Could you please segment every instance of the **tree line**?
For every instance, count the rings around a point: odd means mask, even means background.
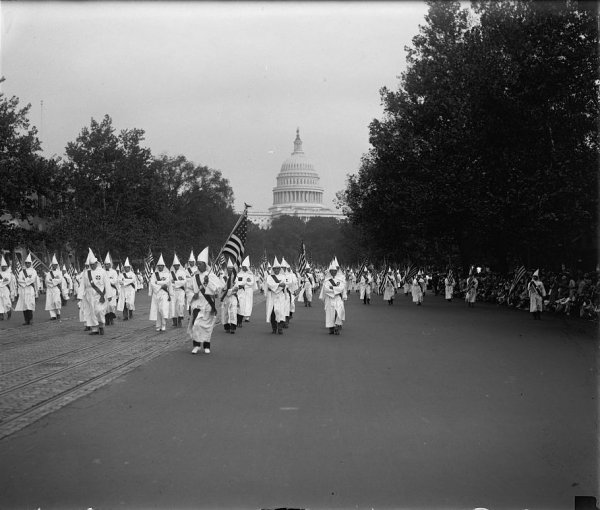
[[[473,1],[470,8],[463,8],[459,2],[431,1],[425,23],[406,51],[408,66],[396,90],[380,89],[384,115],[370,124],[370,151],[364,155],[358,172],[348,177],[346,188],[337,197],[363,242],[376,256],[436,263],[470,264],[476,262],[503,270],[524,262],[528,267],[561,265],[595,267],[597,254],[598,136],[599,61],[598,56],[598,16],[595,2],[559,1],[504,1]]]

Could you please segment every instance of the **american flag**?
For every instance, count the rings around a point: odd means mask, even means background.
[[[13,271],[16,277],[18,278],[18,276],[22,269],[22,266],[20,261],[19,256],[17,253],[13,253],[14,261]]]
[[[39,257],[32,252],[30,252],[31,257],[32,261],[32,267],[37,270],[40,266],[44,271],[48,272],[49,270],[48,266],[44,263],[42,261]]]
[[[524,265],[521,266],[521,267],[517,269],[515,276],[515,277],[512,283],[509,291],[509,295],[512,294],[518,283],[523,277],[526,273],[526,269]]]
[[[384,266],[380,276],[379,290],[379,294],[383,294],[385,289],[385,285],[387,277],[387,272],[385,264]]]
[[[150,281],[151,276],[152,272],[152,266],[154,262],[153,255],[150,248],[149,247],[149,251],[147,255],[144,259],[144,268],[145,276],[147,281]]]
[[[304,275],[306,271],[307,262],[306,259],[306,250],[305,245],[303,241],[301,241],[300,250],[299,248],[298,266],[299,274]]]
[[[70,275],[72,279],[74,279],[76,275],[76,271],[74,266],[71,264],[68,270],[68,274]]]
[[[359,269],[359,270],[356,277],[357,282],[361,280],[360,279],[363,273],[364,273],[368,263],[369,258],[366,258]]]
[[[221,270],[222,266],[226,264],[226,261],[224,256],[221,252],[216,259],[212,261],[210,265],[212,269],[212,272],[218,275],[220,270]]]
[[[263,281],[266,277],[267,269],[268,265],[268,262],[266,250],[265,249],[263,255],[259,268],[259,272]]]
[[[247,208],[245,208],[229,237],[222,248],[220,256],[224,256],[223,260],[230,258],[234,266],[234,273],[237,273],[244,257],[246,238],[247,240],[247,225],[248,221],[247,216]]]
[[[417,266],[412,266],[407,269],[407,271],[404,280],[406,282],[411,283],[413,279],[417,274],[418,270]]]

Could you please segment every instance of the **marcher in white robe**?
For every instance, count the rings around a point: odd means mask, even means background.
[[[465,302],[467,302],[469,307],[473,307],[476,301],[478,282],[473,273],[472,268],[466,283],[465,298]]]
[[[389,305],[393,305],[393,302],[396,291],[395,278],[391,269],[392,268],[388,268],[388,271],[384,278],[384,287],[383,300],[388,302]]]
[[[106,302],[106,314],[105,321],[106,325],[114,325],[114,320],[116,317],[116,313],[118,305],[118,300],[119,292],[118,281],[119,279],[117,271],[114,269],[112,259],[109,252],[107,253],[104,264],[106,273],[111,287],[114,298]]]
[[[412,302],[420,306],[423,302],[425,281],[423,275],[420,270],[413,279],[411,287],[412,298]]]
[[[66,267],[67,266],[63,264],[62,269],[62,274],[64,279],[66,283],[66,292],[67,290],[66,296],[67,298],[73,295],[73,280],[71,276],[68,272]]]
[[[17,278],[18,292],[18,299],[14,309],[16,311],[23,311],[25,321],[23,325],[31,325],[33,320],[33,313],[35,310],[36,304],[35,300],[38,293],[38,275],[32,267],[31,254],[28,254],[23,268],[19,273]]]
[[[188,260],[185,268],[186,276],[186,284],[184,288],[185,289],[186,301],[185,307],[191,317],[191,301],[194,293],[191,285],[192,285],[190,280],[198,270],[195,256],[192,249]]]
[[[286,285],[286,289],[285,314],[285,320],[283,328],[288,328],[290,320],[293,315],[293,310],[292,305],[295,298],[293,291],[294,287],[293,284],[293,280],[288,269],[291,268],[283,256],[280,263],[281,267],[280,275],[282,280]]]
[[[238,298],[239,304],[237,320],[238,327],[242,327],[243,322],[249,322],[252,312],[254,291],[258,288],[255,276],[250,270],[250,262],[249,257],[246,257],[242,263],[241,271],[237,274]]]
[[[193,342],[193,347],[192,354],[196,354],[202,349],[206,354],[210,354],[211,340],[212,333],[217,319],[216,297],[221,288],[221,281],[214,273],[207,271],[208,259],[208,246],[198,255],[198,263],[197,270],[190,276],[186,289],[186,293],[191,292],[188,297],[190,305],[191,317],[187,330]]]
[[[546,295],[545,287],[539,279],[539,269],[534,272],[531,280],[528,285],[528,290],[530,301],[530,313],[532,313],[534,320],[541,320],[541,313],[543,310],[543,299]]]
[[[314,282],[314,278],[311,272],[310,273],[311,267],[307,262],[306,267],[306,272],[301,282],[301,285],[303,292],[302,296],[304,301],[305,307],[312,307],[313,290],[315,286]]]
[[[363,302],[363,304],[370,304],[370,299],[372,287],[373,277],[368,269],[361,274],[359,281],[359,290],[360,292],[359,297]]]
[[[321,292],[321,298],[324,302],[325,316],[325,325],[329,330],[329,334],[339,335],[345,318],[345,307],[344,302],[347,298],[346,284],[344,279],[340,276],[335,264],[333,262],[329,267],[329,275],[325,277],[323,284],[323,288]]]
[[[237,296],[238,288],[234,271],[234,266],[230,258],[228,259],[227,266],[227,271],[223,278],[223,288],[221,298],[222,321],[224,328],[227,333],[235,334],[236,329],[238,322],[238,298]]]
[[[138,284],[138,280],[136,275],[132,270],[128,257],[127,257],[124,264],[122,272],[119,277],[119,287],[121,291],[121,296],[118,303],[117,310],[123,314],[122,318],[125,321],[133,318],[133,312],[135,309],[135,304],[136,292]]]
[[[7,320],[11,317],[12,309],[12,302],[14,298],[14,293],[12,289],[12,271],[10,271],[9,267],[3,255],[0,257],[0,320]]]
[[[176,254],[175,254],[171,271],[172,284],[173,288],[173,294],[171,302],[171,308],[170,312],[172,319],[173,327],[182,327],[183,319],[185,315],[186,303],[186,293],[185,288],[188,275],[187,271],[182,266]]]
[[[84,265],[84,270],[75,276],[76,286],[77,288],[76,297],[78,301],[79,313],[79,321],[85,324],[84,331],[91,331],[91,327],[88,323],[87,319],[88,315],[88,303],[85,297],[83,282],[86,271],[90,269],[89,260],[89,253]]]
[[[356,278],[356,275],[352,268],[351,268],[348,275],[348,292],[353,292],[358,290]]]
[[[272,333],[282,334],[286,316],[286,302],[289,302],[289,296],[286,288],[286,284],[284,279],[280,273],[281,269],[281,265],[275,256],[272,268],[272,274],[267,275],[266,282],[266,322],[270,323],[272,328]]]
[[[86,326],[90,327],[91,330],[90,335],[104,334],[104,330],[106,315],[107,303],[115,299],[115,291],[111,284],[106,272],[101,266],[90,248],[88,257],[89,263],[89,269],[83,273],[82,290],[83,297],[82,301],[86,303],[84,307]]]
[[[445,299],[449,301],[450,302],[452,301],[454,292],[454,288],[456,284],[456,282],[453,275],[452,270],[449,270],[448,274],[444,281],[445,285]]]
[[[55,255],[54,254],[50,266],[50,271],[45,275],[46,289],[46,293],[45,310],[49,312],[51,320],[61,320],[62,301],[67,293],[66,285],[67,286],[61,271],[58,268],[58,263]]]
[[[137,273],[136,271],[137,285],[136,291],[138,291],[144,288],[144,278],[142,274],[140,269],[138,268]]]
[[[156,266],[156,270],[152,274],[150,279],[151,295],[151,304],[149,320],[155,321],[156,331],[162,332],[166,331],[166,322],[170,317],[170,302],[173,296],[172,279],[170,272],[166,269],[164,260],[161,254]]]

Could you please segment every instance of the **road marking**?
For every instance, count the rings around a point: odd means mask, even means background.
[[[298,407],[280,407],[280,410],[285,411],[295,411],[299,409]]]

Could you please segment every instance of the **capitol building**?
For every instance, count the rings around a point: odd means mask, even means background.
[[[314,217],[333,217],[339,219],[345,218],[342,213],[333,211],[323,205],[323,196],[324,190],[320,185],[320,178],[314,167],[313,163],[305,156],[298,128],[294,144],[294,150],[288,158],[283,162],[279,173],[276,179],[276,185],[273,189],[273,204],[266,212],[254,211],[248,211],[248,219],[263,228],[268,228],[273,219],[285,215],[296,216],[305,221]]]

